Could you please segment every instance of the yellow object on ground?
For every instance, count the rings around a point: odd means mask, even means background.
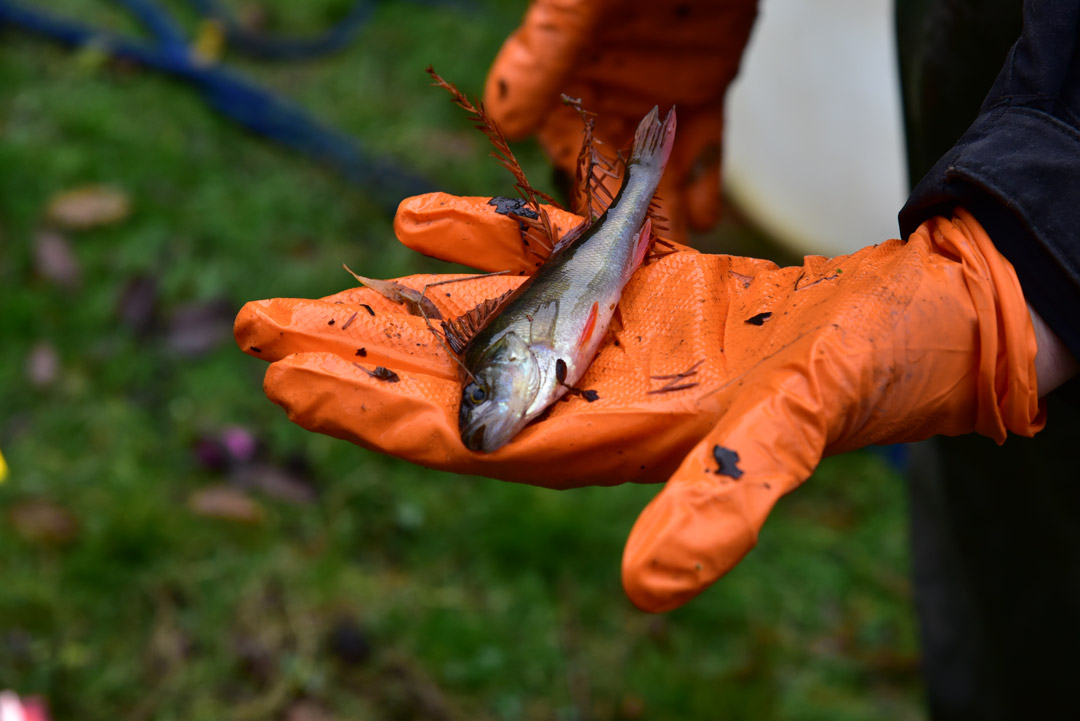
[[[0,483],[3,483],[6,478],[8,473],[8,469],[1,450],[0,450]]]

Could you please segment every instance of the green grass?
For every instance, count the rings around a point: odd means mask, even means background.
[[[271,296],[316,297],[350,286],[341,262],[382,278],[445,267],[397,245],[388,219],[361,192],[307,160],[259,141],[214,115],[182,84],[4,31],[0,40],[0,441],[12,473],[0,490],[0,686],[47,696],[58,719],[287,719],[303,702],[339,719],[900,719],[921,717],[901,482],[879,457],[864,452],[827,461],[808,484],[780,504],[746,563],[686,608],[659,618],[637,612],[623,597],[618,574],[622,540],[655,488],[634,486],[554,492],[419,469],[299,429],[261,395],[262,364],[225,342],[207,355],[186,358],[170,349],[163,319],[181,305],[224,297],[236,309],[246,300]],[[428,63],[475,95],[486,67],[523,7],[487,0],[469,11],[384,2],[360,40],[342,54],[310,63],[259,67],[230,57],[243,71],[450,190],[505,195],[509,185],[479,136],[422,72]],[[260,523],[245,525],[195,515],[186,506],[192,492],[228,479],[199,464],[191,449],[199,436],[229,426],[245,426],[264,442],[270,462],[302,459],[319,493],[312,504],[292,504],[254,492],[265,513]],[[68,235],[83,274],[77,288],[58,287],[35,272],[32,243],[53,194],[90,183],[110,183],[130,194],[134,212],[123,224]],[[70,513],[78,527],[67,542],[38,542],[17,531],[12,516],[30,500],[51,502]],[[135,277],[154,278],[159,292],[158,319],[146,333],[120,321],[118,307],[124,287]],[[271,19],[314,30],[348,5],[342,0],[271,5]],[[55,347],[61,369],[52,383],[40,388],[26,381],[25,361],[39,342]],[[50,5],[120,29],[126,22],[110,3],[68,0]],[[539,150],[526,144],[521,151],[535,178],[545,176]],[[342,637],[353,637],[354,654],[333,650]]]

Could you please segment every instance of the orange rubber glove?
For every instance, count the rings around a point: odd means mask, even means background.
[[[485,107],[511,140],[535,133],[557,167],[573,178],[583,124],[575,111],[561,104],[561,93],[580,99],[587,110],[597,113],[595,137],[607,144],[605,152],[612,154],[631,140],[637,123],[653,105],[678,107],[679,133],[659,192],[664,215],[671,220],[672,238],[683,240],[687,223],[696,230],[713,226],[718,216],[723,103],[726,90],[736,73],[756,12],[756,0],[534,0],[521,26],[508,38],[490,70],[485,89]]]
[[[824,455],[874,444],[978,432],[1001,442],[1009,431],[1031,436],[1044,422],[1036,392],[1034,332],[1015,273],[971,215],[959,210],[954,218],[928,221],[905,242],[894,240],[831,260],[809,256],[802,267],[780,268],[766,261],[681,250],[642,266],[628,283],[620,304],[622,329],[605,343],[579,385],[600,395],[592,404],[574,396],[492,455],[469,452],[458,438],[457,412],[461,386],[457,368],[421,319],[367,288],[357,288],[320,300],[276,299],[247,303],[236,320],[235,335],[241,348],[270,362],[264,390],[303,427],[434,468],[553,487],[669,481],[635,524],[624,555],[624,587],[637,606],[654,612],[677,607],[728,571],[751,549],[772,505],[809,476]],[[480,199],[433,194],[404,201],[395,222],[399,239],[423,253],[485,269],[526,268],[517,224]],[[450,318],[520,282],[520,277],[491,276],[431,287],[426,295]],[[441,276],[412,276],[399,282],[418,289]],[[397,381],[369,375],[378,365],[396,372]],[[552,218],[565,229],[575,222],[567,213]]]

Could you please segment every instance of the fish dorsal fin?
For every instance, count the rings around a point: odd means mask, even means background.
[[[560,242],[549,215],[545,208],[539,207],[538,212],[523,216],[524,215],[513,214],[521,229],[522,241],[527,252],[538,257],[539,261],[545,261],[553,252]]]
[[[662,214],[662,201],[659,195],[655,194],[651,200],[646,213],[646,220],[651,224],[651,238],[644,262],[649,263],[660,259],[677,251],[677,247],[669,240],[670,232],[669,219]]]
[[[603,143],[594,137],[596,114],[583,108],[580,98],[576,99],[563,94],[562,101],[576,110],[583,122],[583,138],[577,161],[572,207],[573,212],[584,217],[589,224],[604,213],[614,200],[612,188],[617,187],[625,170],[625,164],[621,162],[621,153],[614,161],[610,159],[599,149]]]
[[[450,321],[442,321],[441,325],[448,344],[453,352],[460,355],[476,335],[487,326],[491,319],[496,315],[503,305],[516,290],[512,289],[495,298],[484,300],[471,309],[460,316]]]
[[[652,223],[652,232],[659,238],[661,234],[666,234],[671,230],[668,224],[669,219],[662,214],[662,200],[658,194],[654,194],[646,212],[646,216]]]
[[[511,172],[515,179],[515,187],[523,199],[536,214],[536,223],[530,218],[526,224],[536,229],[536,234],[533,238],[534,242],[550,252],[554,247],[557,241],[552,225],[540,203],[542,202],[561,209],[559,203],[550,195],[532,187],[503,134],[494,121],[488,116],[482,103],[473,104],[467,96],[435,72],[429,65],[427,71],[434,81],[435,85],[443,88],[451,94],[453,102],[466,111],[477,128],[490,140],[494,149],[492,154],[504,168]]]

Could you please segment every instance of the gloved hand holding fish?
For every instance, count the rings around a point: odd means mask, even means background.
[[[802,266],[783,268],[764,260],[698,253],[672,244],[648,251],[648,208],[654,171],[675,122],[651,113],[642,121],[620,192],[608,213],[583,226],[580,217],[530,201],[428,195],[404,200],[394,222],[399,241],[427,255],[489,271],[533,272],[531,276],[411,276],[378,288],[354,288],[321,300],[276,299],[247,303],[236,320],[235,335],[242,350],[271,362],[263,387],[301,426],[433,468],[558,488],[631,482],[668,482],[634,526],[624,555],[623,580],[630,598],[643,609],[661,611],[679,606],[727,572],[751,549],[774,502],[808,478],[823,456],[872,444],[916,440],[936,434],[981,433],[1002,442],[1008,430],[1031,436],[1043,423],[1035,373],[1036,335],[1016,275],[973,217],[963,211],[925,223],[905,241],[894,240],[839,258],[808,257]],[[561,239],[546,261],[537,248],[536,226]],[[590,216],[596,198],[587,193],[581,212]]]
[[[561,94],[571,95],[596,114],[595,138],[617,148],[631,136],[638,122],[654,104],[678,107],[680,131],[659,189],[661,213],[669,219],[669,238],[682,242],[688,226],[699,231],[713,226],[719,216],[721,145],[726,90],[736,75],[758,9],[756,0],[531,0],[521,24],[505,41],[488,74],[484,95],[486,106],[511,141],[535,134],[555,166],[568,178],[574,177],[582,126],[575,112],[560,102]],[[609,184],[613,190],[619,186],[613,178]]]

